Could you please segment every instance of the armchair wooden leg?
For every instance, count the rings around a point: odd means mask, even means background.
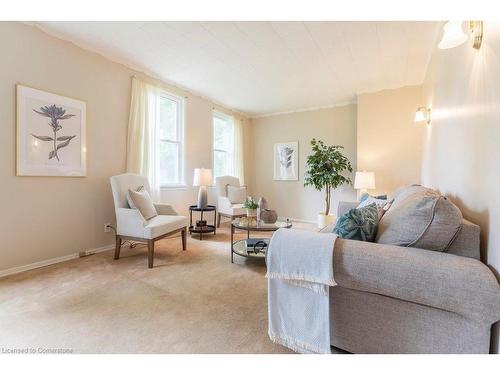
[[[181,231],[182,245],[183,251],[187,250],[186,249],[186,242],[187,232],[187,228],[185,228]]]
[[[116,235],[115,238],[115,253],[114,258],[115,260],[119,259],[121,246],[122,242],[122,240],[120,236]]]
[[[154,240],[148,240],[148,268],[153,268],[154,258]]]
[[[218,213],[217,222],[217,228],[221,227],[220,226],[221,220],[221,215],[222,214]]]

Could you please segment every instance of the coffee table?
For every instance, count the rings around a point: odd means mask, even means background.
[[[273,232],[284,227],[288,229],[292,227],[292,221],[278,221],[272,224],[266,224],[261,221],[257,221],[256,219],[250,219],[244,218],[235,219],[231,223],[231,263],[233,263],[233,255],[236,254],[243,257],[250,258],[265,259],[267,249],[257,253],[248,253],[245,239],[234,241],[234,234],[236,230],[247,231],[247,239],[250,239],[250,232]]]

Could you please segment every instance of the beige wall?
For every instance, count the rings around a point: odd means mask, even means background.
[[[500,22],[485,22],[483,44],[479,51],[474,50],[469,43],[450,50],[440,50],[436,48],[429,66],[424,86],[427,105],[432,108],[432,123],[426,130],[422,177],[424,184],[438,189],[452,199],[461,209],[465,217],[481,225],[482,257],[496,272],[500,272],[500,195],[498,191],[500,184],[500,48]],[[499,330],[497,325],[494,335],[493,348],[498,353]]]
[[[103,232],[103,223],[115,221],[109,182],[109,176],[125,172],[126,144],[130,97],[131,76],[135,74],[163,86],[168,90],[187,97],[186,108],[186,182],[191,185],[194,166],[211,166],[212,109],[214,105],[208,101],[148,78],[123,66],[48,35],[33,27],[18,23],[0,22],[0,44],[2,48],[2,58],[0,72],[0,107],[2,135],[0,139],[0,206],[2,210],[0,217],[0,237],[3,245],[0,254],[0,271],[111,244],[114,240],[113,235]],[[16,122],[15,84],[19,83],[87,101],[87,178],[36,177],[15,177],[15,138]],[[185,212],[187,205],[195,201],[197,189],[189,187],[184,190],[162,192],[163,200],[172,203],[180,212]],[[252,151],[247,147],[247,153]]]
[[[324,192],[318,192],[311,187],[303,187],[306,158],[311,151],[310,140],[314,137],[332,145],[337,144],[345,146],[345,154],[350,160],[355,170],[356,163],[356,104],[339,107],[265,117],[252,119],[252,138],[253,142],[254,178],[251,186],[254,196],[264,196],[268,201],[270,208],[276,209],[280,217],[287,217],[316,222],[318,212],[324,212]],[[273,147],[274,143],[299,141],[299,181],[273,181]],[[356,196],[352,187],[344,186],[333,193],[332,205],[334,214],[339,200],[355,200]]]
[[[357,152],[358,170],[375,171],[376,185],[377,189],[373,193],[390,194],[396,189],[401,186],[414,183],[420,183],[422,145],[425,128],[425,124],[419,123],[414,123],[414,116],[416,108],[423,105],[422,86],[411,86],[396,89],[358,95],[357,130]]]

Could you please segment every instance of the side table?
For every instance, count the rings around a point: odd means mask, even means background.
[[[202,208],[198,208],[197,205],[191,205],[189,208],[190,223],[189,228],[190,235],[195,233],[200,235],[199,239],[202,240],[203,238],[203,234],[210,233],[216,234],[216,219],[217,213],[216,206],[212,205],[208,205]],[[195,225],[193,225],[193,212],[200,212],[200,220],[203,220],[203,212],[214,212],[214,216],[213,225],[207,225],[202,227],[198,227]]]

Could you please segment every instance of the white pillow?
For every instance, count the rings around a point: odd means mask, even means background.
[[[232,204],[243,204],[245,201],[247,196],[246,187],[237,187],[229,185],[227,187],[227,197],[231,203]]]
[[[145,220],[149,220],[159,215],[158,214],[150,196],[148,192],[144,188],[139,191],[134,191],[130,189],[128,191],[128,195],[134,207],[132,208],[138,209],[141,214]]]
[[[356,208],[358,209],[361,208],[365,207],[374,203],[377,207],[377,208],[381,209],[385,207],[388,202],[386,199],[379,199],[369,196],[361,202],[359,204]]]
[[[137,208],[132,200],[128,191],[126,196],[129,207],[133,209],[137,209]],[[144,190],[144,186],[142,185],[135,189],[136,192],[142,192]]]

